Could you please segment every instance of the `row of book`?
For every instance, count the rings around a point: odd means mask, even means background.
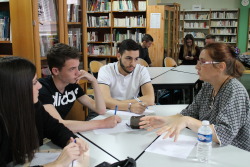
[[[207,22],[185,22],[184,24],[184,28],[209,28],[209,25],[208,27]]]
[[[224,35],[222,34],[227,35],[236,35],[237,33],[237,28],[211,28],[210,33],[215,34],[219,34]]]
[[[193,13],[189,14],[185,14],[185,17],[183,17],[187,20],[197,20],[195,19],[200,20],[205,20],[209,19],[209,14],[204,14]]]
[[[237,37],[233,36],[217,36],[215,39],[215,41],[220,42],[232,43],[236,43],[237,39]]]
[[[129,17],[127,16],[124,18],[114,18],[114,27],[146,27],[146,18],[142,15],[140,16],[133,16]]]
[[[88,55],[96,55],[94,56],[103,55],[111,55],[111,46],[109,45],[98,45],[88,44],[88,48],[87,46],[88,51]]]
[[[118,1],[113,1],[112,6],[112,11],[131,11],[135,10],[142,11],[146,11],[146,1],[138,1],[138,4],[135,5],[135,1],[131,0],[116,0]]]
[[[98,36],[98,32],[96,31],[89,31],[91,32],[87,32],[87,38],[88,42],[98,42],[99,41]],[[112,41],[111,38],[112,40],[112,35],[108,33],[104,33],[106,34],[103,34],[103,40],[104,38],[103,42],[111,42]]]
[[[230,20],[222,20],[218,21],[211,21],[211,26],[228,26],[237,27],[238,23],[238,22],[234,20],[228,21]]]
[[[81,39],[82,34],[81,33],[81,29],[79,28],[69,28],[68,33],[68,37],[69,45],[78,49],[80,53],[82,50],[81,43],[82,43],[81,41],[82,37]]]
[[[192,34],[194,38],[205,38],[206,37],[205,33],[201,32],[184,32],[184,36],[186,36],[188,34]]]
[[[77,1],[67,1],[67,21],[70,22],[81,22],[81,11],[82,13],[81,9],[80,0],[75,0]]]
[[[87,0],[87,11],[96,11],[101,12],[110,11],[111,9],[111,2],[108,0]]]
[[[141,43],[142,42],[142,38],[144,34],[145,33],[141,33],[138,29],[134,32],[131,30],[127,30],[127,33],[122,33],[118,31],[115,29],[114,28],[113,35],[113,41],[120,43],[121,42],[126,39],[132,39],[137,42]]]
[[[205,46],[205,42],[200,40],[195,40],[195,44],[199,47],[204,47]]]
[[[58,43],[58,35],[54,34],[40,34],[40,49],[41,57],[45,57],[47,52],[54,44]]]
[[[89,15],[87,18],[87,27],[109,27],[110,25],[110,21],[109,16],[93,16]]]
[[[11,37],[10,32],[10,21],[9,16],[5,16],[1,17],[0,15],[0,41],[10,41],[10,35]]]
[[[211,19],[237,19],[238,17],[238,13],[236,12],[212,12],[211,15]]]

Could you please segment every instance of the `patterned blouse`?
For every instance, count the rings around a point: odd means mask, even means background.
[[[237,79],[233,78],[226,83],[219,91],[212,101],[212,93],[213,89],[212,85],[208,83],[204,83],[202,88],[195,98],[192,104],[182,111],[181,114],[185,116],[189,116],[199,120],[209,120],[211,124],[213,124],[217,135],[220,142],[220,145],[224,146],[230,144],[245,150],[250,151],[250,102],[248,94],[245,88]]]

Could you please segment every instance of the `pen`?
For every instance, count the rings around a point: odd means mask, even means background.
[[[74,163],[74,159],[72,162],[72,167],[73,167]],[[74,143],[76,143],[76,139],[74,139]]]
[[[118,107],[116,104],[115,109],[114,115],[116,115],[116,114]]]
[[[142,101],[138,98],[135,96],[134,98],[137,102],[141,102],[143,105],[144,107],[144,103],[142,103]],[[145,108],[148,109],[148,107]]]

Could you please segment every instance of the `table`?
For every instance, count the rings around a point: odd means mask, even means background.
[[[197,74],[197,70],[195,69],[195,65],[182,65],[178,66],[172,70],[186,73],[190,73]]]
[[[159,76],[151,81],[152,84],[155,90],[166,89],[189,89],[190,91],[189,96],[190,94],[190,102],[188,103],[192,103],[193,98],[194,94],[194,89],[193,89],[199,78],[199,77],[197,74],[187,73],[177,71],[173,71],[171,70]],[[186,93],[183,93],[183,97],[185,94]],[[159,97],[158,94],[157,97]],[[184,98],[185,100],[185,97]]]
[[[203,164],[199,162],[196,158],[196,147],[193,149],[191,153],[187,159],[180,159],[176,158],[148,152],[144,152],[141,157],[137,160],[137,166],[140,167],[150,167],[154,166],[161,167],[168,166],[183,167],[181,166],[190,167],[199,167],[203,166],[210,167],[224,167],[222,166],[233,167],[239,166],[242,167],[247,167],[249,166],[249,162],[250,152],[243,150],[231,145],[229,145],[225,147],[221,147],[217,144],[213,143],[213,146],[211,159],[209,163],[207,164]],[[153,106],[149,108],[155,110],[157,115],[159,115],[166,116],[175,114],[179,112],[187,106],[184,105],[156,105],[158,106]],[[187,129],[183,129],[182,134],[183,134],[191,136],[196,136],[196,133],[193,132]]]
[[[189,167],[211,166],[220,167],[224,166],[231,167],[239,166],[241,167],[245,167],[249,166],[248,158],[250,157],[250,153],[230,145],[225,147],[220,147],[216,144],[213,144],[213,150],[211,160],[208,164],[204,164],[197,161],[195,156],[196,154],[196,149],[195,147],[187,159],[180,159],[157,154],[147,152],[143,152],[149,144],[157,137],[155,131],[151,132],[148,132],[144,130],[139,130],[137,131],[105,135],[96,135],[92,131],[81,133],[113,155],[122,160],[128,156],[134,158],[135,158],[141,155],[136,162],[138,167],[153,167],[151,166],[161,167],[170,166],[181,167],[185,166]],[[155,105],[148,108],[155,111],[155,115],[159,115],[164,116],[172,115],[178,113],[183,109],[187,107],[187,105]],[[191,136],[196,136],[196,134],[190,130],[185,129],[180,133]],[[95,119],[101,119],[110,116],[106,114]],[[125,119],[129,119],[127,117],[120,116]]]
[[[170,70],[174,68],[175,67],[147,67],[147,69],[149,73],[151,79],[153,79],[163,74],[164,73],[165,73]]]

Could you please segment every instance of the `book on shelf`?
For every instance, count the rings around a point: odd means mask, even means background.
[[[93,16],[89,15],[87,18],[87,27],[109,27],[110,25],[110,21],[109,16]]]
[[[105,55],[111,55],[111,46],[109,45],[100,45],[88,44],[88,54],[91,55],[97,56],[102,55],[100,56]]]
[[[80,0],[76,0],[72,1],[73,0],[68,0],[67,3],[67,22],[81,22],[81,9]]]
[[[114,27],[145,27],[146,25],[146,18],[143,17],[143,15],[140,15],[136,16],[125,16],[125,18],[114,18]]]
[[[51,22],[55,22],[57,21],[56,16],[56,12],[57,10],[55,0],[49,0],[51,1],[45,0],[38,0],[38,13],[39,21],[42,22],[48,21]]]
[[[10,19],[9,12],[5,11],[0,11],[0,41],[10,41]]]
[[[68,37],[69,45],[78,49],[80,53],[82,51],[81,42],[81,29],[79,28],[69,28],[68,35]]]
[[[87,11],[103,12],[107,12],[110,11],[111,7],[111,2],[108,0],[87,0]]]

